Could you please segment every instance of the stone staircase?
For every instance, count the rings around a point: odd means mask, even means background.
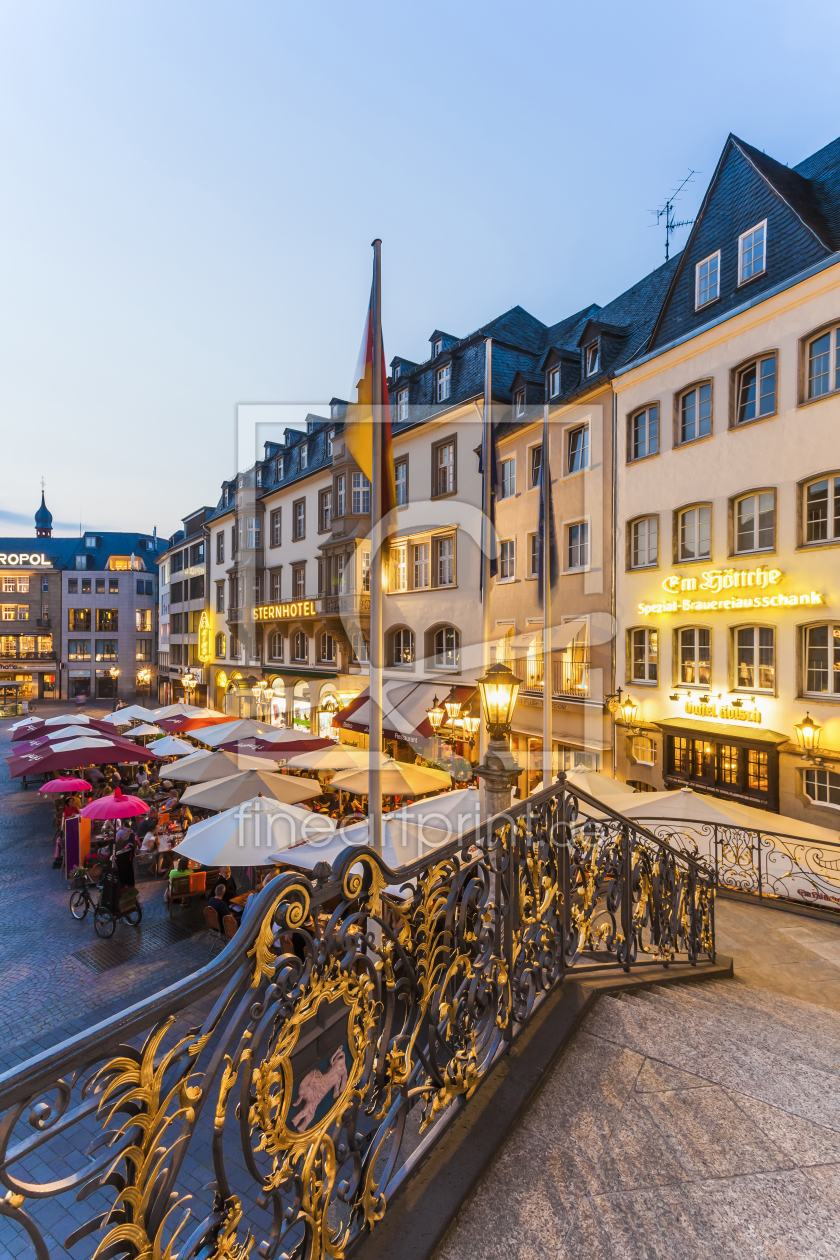
[[[439,1260],[543,1260],[761,1260],[834,1259],[840,1246],[840,1012],[733,980],[679,985],[601,997],[582,1023],[537,1098],[466,1203],[437,1253]]]

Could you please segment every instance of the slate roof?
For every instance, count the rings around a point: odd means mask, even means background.
[[[127,556],[133,554],[144,561],[147,571],[154,573],[157,568],[158,558],[166,549],[166,540],[162,538],[155,539],[149,534],[120,532],[101,533],[91,530],[85,533],[101,539],[101,547],[87,549],[84,545],[84,536],[76,538],[38,538],[31,536],[24,538],[0,538],[0,553],[45,554],[58,569],[75,568],[75,555],[80,554],[93,557],[93,570],[104,571],[111,556]],[[139,546],[141,540],[156,541],[156,551],[147,551]]]

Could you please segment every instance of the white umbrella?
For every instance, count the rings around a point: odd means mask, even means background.
[[[604,800],[612,796],[626,796],[632,793],[632,789],[625,783],[602,774],[579,767],[567,774],[567,781],[571,786],[575,786],[592,796]]]
[[[214,709],[180,702],[153,710],[150,714],[147,709],[146,714],[157,720],[178,716],[195,718],[200,717],[222,717],[226,715]]]
[[[419,825],[406,820],[398,820],[391,814],[383,817],[383,861],[390,867],[396,870],[419,858],[425,857],[453,839],[447,831]],[[341,829],[334,834],[300,845],[281,853],[268,856],[265,860],[276,862],[302,869],[310,870],[319,862],[327,862],[333,866],[342,855],[350,849],[372,851],[369,819],[350,827]],[[390,888],[400,887],[397,883]]]
[[[469,787],[439,794],[391,812],[384,816],[398,820],[404,819],[421,825],[448,831],[452,838],[465,833],[478,826],[481,822],[479,793],[475,788]]]
[[[153,735],[160,736],[165,734],[163,729],[153,724],[144,723],[127,731],[124,737],[129,739],[133,739]]]
[[[135,704],[116,711],[107,715],[100,720],[118,725],[128,725],[131,721],[136,720],[148,721],[153,715],[154,711],[148,708]]]
[[[162,756],[175,756],[192,752],[195,746],[186,741],[177,737],[169,735],[154,741],[149,746],[150,750]]]
[[[263,864],[279,852],[303,841],[317,840],[334,832],[334,823],[327,817],[261,796],[188,827],[187,836],[174,850],[205,865],[253,866]]]
[[[299,768],[320,771],[338,771],[356,768],[367,768],[371,765],[374,754],[341,745],[336,744],[330,747],[320,748],[299,754],[286,761],[286,768],[293,769]],[[294,738],[299,740],[300,732],[293,732]],[[379,756],[382,761],[386,760],[386,754],[380,753]]]
[[[47,739],[52,743],[69,739],[76,739],[83,735],[86,736],[89,734],[101,739],[110,741],[112,737],[111,733],[101,732],[97,730],[93,732],[87,732],[84,728],[74,725],[58,729],[54,728],[44,732],[40,738]]]
[[[188,783],[203,783],[229,776],[235,772],[252,769],[273,772],[277,772],[277,763],[268,758],[245,756],[221,750],[198,749],[167,767],[167,778]]]
[[[90,723],[92,719],[87,714],[70,714],[68,715],[60,715],[49,718],[45,720],[44,725],[49,727],[71,725],[85,725]]]
[[[448,772],[396,761],[392,758],[384,758],[381,767],[381,790],[383,795],[412,795],[437,791],[450,786],[451,780]],[[369,794],[369,771],[364,768],[339,772],[332,781],[332,786],[357,794]]]
[[[181,797],[182,801],[205,809],[224,810],[260,795],[289,804],[299,804],[321,794],[321,788],[318,782],[252,769],[207,782],[198,783],[186,789]]]
[[[224,743],[247,738],[258,734],[260,735],[272,729],[268,724],[255,722],[251,719],[238,719],[230,722],[207,727],[198,727],[193,729],[192,734],[203,743],[216,747]]]

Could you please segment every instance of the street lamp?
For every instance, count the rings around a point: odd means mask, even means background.
[[[806,715],[800,724],[795,724],[794,729],[799,745],[803,752],[803,760],[814,760],[814,754],[818,751],[821,733],[821,726],[813,720],[807,711]]]
[[[145,694],[148,695],[150,691],[151,675],[151,670],[147,668],[143,668],[138,671],[136,678],[136,682],[139,687],[145,688]]]
[[[185,698],[185,702],[189,704],[192,696],[193,691],[197,684],[197,680],[190,670],[182,675],[181,680]]]
[[[520,682],[507,665],[497,661],[477,682],[485,723],[489,738],[484,760],[476,772],[485,783],[485,812],[488,817],[504,811],[510,805],[510,790],[520,773],[510,751],[508,740]]]
[[[448,720],[448,724],[453,726],[460,716],[461,712],[461,702],[456,699],[455,692],[455,687],[453,685],[448,696],[444,702],[444,707]]]
[[[437,734],[440,727],[446,714],[445,710],[438,700],[435,694],[432,707],[427,712],[428,719],[434,733]]]
[[[267,684],[265,680],[261,679],[250,689],[255,699],[257,712],[257,718],[259,718],[261,710],[265,704],[265,694],[267,690]]]
[[[115,709],[118,701],[117,680],[121,671],[115,665],[109,668],[108,672],[114,684],[114,693]]]

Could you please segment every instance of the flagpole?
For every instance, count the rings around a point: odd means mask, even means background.
[[[371,243],[374,251],[372,301],[373,350],[372,359],[372,481],[371,498],[372,520],[372,552],[370,577],[369,750],[372,755],[369,773],[369,811],[372,847],[376,853],[382,855],[382,780],[381,765],[383,746],[382,736],[383,664],[382,551],[383,505],[382,357],[383,348],[381,326],[381,241],[378,237]]]
[[[492,485],[492,471],[490,465],[492,450],[491,435],[492,413],[492,338],[486,338],[485,343],[484,397],[482,439],[482,467],[483,473],[482,494],[481,541],[482,639],[482,666],[485,674],[490,664],[490,649],[492,628],[490,595],[491,573],[491,547],[495,545],[495,539],[491,537]],[[479,763],[483,765],[487,749],[488,734],[483,720],[479,727]],[[486,788],[482,779],[481,784],[481,819],[486,817]]]
[[[552,737],[553,720],[552,713],[553,674],[551,647],[552,641],[551,594],[551,546],[550,489],[551,485],[549,441],[549,403],[544,403],[541,475],[543,482],[543,521],[542,525],[543,539],[542,547],[544,624],[543,631],[543,691],[544,695],[543,710],[543,788],[548,788],[553,776]]]

